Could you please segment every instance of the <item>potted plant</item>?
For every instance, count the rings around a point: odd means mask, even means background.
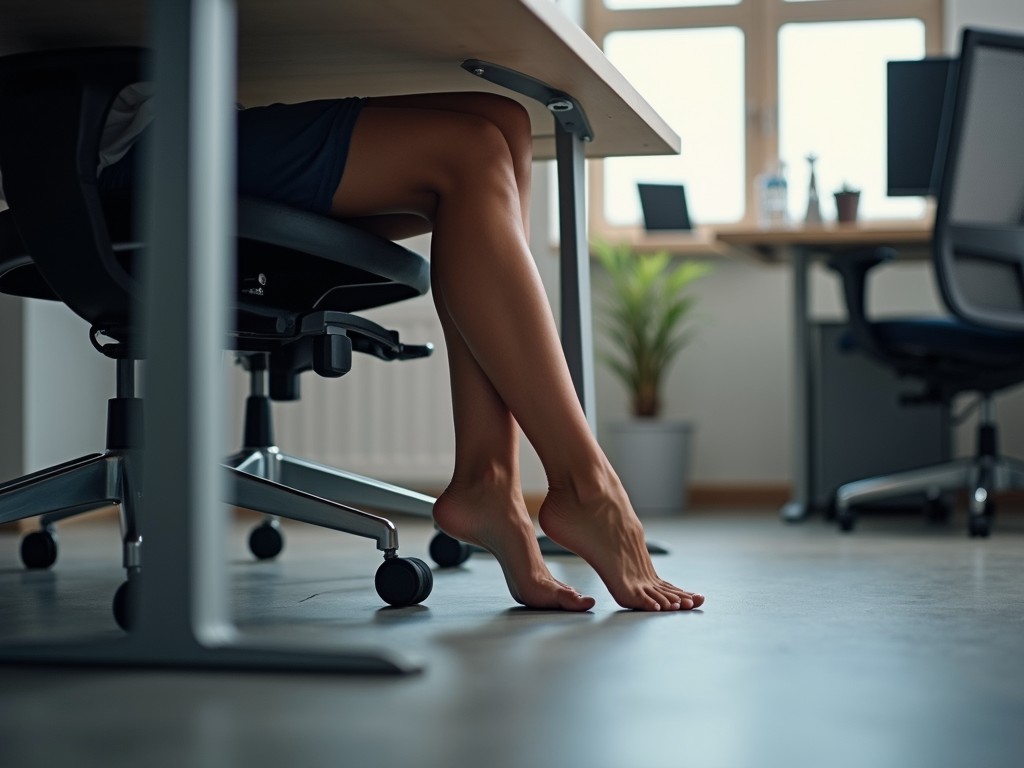
[[[837,220],[844,223],[856,221],[857,217],[859,202],[860,190],[853,188],[844,182],[842,186],[838,191],[834,192],[837,214]]]
[[[624,383],[631,399],[631,420],[612,425],[612,456],[617,470],[637,512],[666,513],[681,510],[685,505],[693,427],[691,423],[661,419],[662,389],[668,369],[693,336],[692,320],[696,297],[691,290],[694,282],[708,273],[710,266],[704,262],[690,261],[674,262],[668,253],[638,254],[628,246],[597,242],[592,249],[610,277],[610,284],[596,307],[599,324],[609,343],[609,350],[602,350],[598,358]]]

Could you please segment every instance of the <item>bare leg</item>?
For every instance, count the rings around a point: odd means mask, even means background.
[[[432,293],[444,333],[450,366],[456,441],[456,460],[452,481],[435,505],[434,516],[438,526],[448,534],[491,551],[501,565],[512,597],[518,602],[529,607],[584,611],[592,607],[595,601],[554,578],[546,566],[537,543],[535,530],[522,494],[519,470],[518,425],[473,357],[448,312],[441,287],[435,281]],[[426,107],[483,116],[502,129],[507,141],[517,144],[514,163],[524,228],[529,207],[531,152],[528,119],[515,102],[485,94],[446,94],[438,95],[372,99],[372,107]],[[426,210],[420,214],[389,214],[348,220],[384,236],[395,239],[431,229]]]
[[[434,518],[440,528],[458,539],[482,546],[493,554],[501,565],[511,594],[516,601],[530,607],[583,611],[593,607],[595,600],[554,579],[544,562],[536,538],[536,534],[522,494],[518,460],[518,427],[508,410],[470,353],[448,312],[441,291],[435,288],[434,298],[445,336],[450,366],[456,441],[456,461],[451,483],[435,504]]]
[[[357,126],[345,174],[334,200],[337,216],[363,216],[384,213],[418,213],[434,221],[432,282],[448,315],[446,334],[460,336],[470,357],[495,393],[484,399],[505,405],[489,415],[474,398],[465,410],[471,421],[456,436],[482,443],[506,410],[514,415],[537,450],[549,476],[549,494],[541,511],[541,526],[556,541],[583,556],[597,571],[621,606],[649,610],[692,608],[704,599],[659,579],[648,556],[641,527],[613,470],[591,434],[573,389],[543,288],[527,246],[510,144],[493,122],[474,116],[433,110],[366,107]],[[505,540],[497,553],[507,571],[516,571],[516,581],[532,581],[512,560],[522,545]],[[508,456],[508,429],[497,433],[504,446],[491,454]],[[465,392],[455,389],[455,397],[463,400]]]
[[[532,168],[532,139],[528,116],[523,108],[512,100],[489,93],[461,93],[457,92],[389,97],[378,97],[371,100],[372,107],[416,108],[456,112],[481,117],[496,125],[509,147],[517,189],[520,197],[520,212],[525,235],[529,238],[529,208]]]

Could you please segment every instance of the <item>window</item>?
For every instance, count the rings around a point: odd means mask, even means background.
[[[586,0],[585,27],[614,63],[682,138],[682,153],[679,157],[607,159],[591,176],[591,227],[605,237],[639,227],[641,221],[636,182],[682,182],[695,225],[757,222],[756,181],[759,174],[785,164],[789,186],[789,214],[795,221],[804,219],[809,178],[807,155],[814,155],[818,194],[825,219],[835,217],[831,192],[845,182],[861,188],[861,215],[866,218],[912,218],[926,211],[922,198],[888,198],[885,194],[885,61],[892,59],[913,59],[942,52],[942,0],[604,0]]]
[[[620,31],[609,34],[605,42],[606,53],[663,118],[683,137],[683,151],[679,156],[607,159],[604,164],[604,206],[608,223],[627,226],[641,220],[635,182],[669,182],[680,180],[688,186],[688,208],[693,221],[703,223],[735,221],[743,216],[745,179],[743,143],[743,67],[744,49],[742,32],[734,26],[695,30],[675,29],[648,31]],[[692,151],[691,148],[724,147],[729,151],[712,152]],[[703,73],[698,79],[688,75],[695,72]],[[688,184],[691,179],[701,183]]]
[[[834,220],[834,202],[830,193],[845,183],[861,190],[860,215],[865,218],[912,218],[924,214],[923,198],[886,197],[886,61],[919,59],[925,55],[924,25],[919,19],[890,19],[873,21],[788,23],[781,27],[778,38],[779,123],[778,128],[779,157],[788,163],[789,213],[794,221],[805,217],[809,182],[808,154],[816,156],[816,180],[824,218]]]

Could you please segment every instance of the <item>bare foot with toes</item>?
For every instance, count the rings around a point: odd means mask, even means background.
[[[529,608],[586,611],[593,607],[596,601],[554,578],[543,561],[533,525],[521,496],[516,500],[510,492],[504,494],[471,489],[454,489],[449,487],[434,504],[434,519],[438,526],[447,534],[462,541],[482,547],[493,554],[501,566],[511,595],[519,603]]]
[[[539,521],[544,532],[557,543],[582,557],[596,570],[618,604],[627,609],[650,611],[690,610],[703,605],[705,597],[701,594],[684,590],[660,578],[656,572],[647,549],[643,528],[617,480],[611,484],[613,489],[582,500],[569,489],[551,489],[540,511]]]

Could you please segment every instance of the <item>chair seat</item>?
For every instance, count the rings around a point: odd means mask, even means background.
[[[237,206],[238,225],[237,272],[239,287],[237,302],[240,312],[261,315],[316,310],[353,312],[425,294],[429,289],[429,265],[421,256],[401,246],[339,221],[266,200],[240,197]],[[28,253],[18,233],[11,210],[0,211],[0,292],[18,296],[59,301]],[[129,273],[134,273],[134,257],[139,239],[135,237],[131,201],[112,201],[107,207],[108,227],[120,261]]]
[[[56,294],[45,281],[21,240],[14,223],[13,215],[10,210],[0,211],[0,293],[21,297],[51,300],[60,300]]]
[[[926,352],[934,356],[945,357],[959,361],[1003,365],[1024,364],[1024,333],[1015,332],[974,326],[952,317],[918,317],[874,321],[873,326],[880,340],[888,346],[907,352]]]
[[[267,298],[276,306],[307,310],[311,308],[351,312],[384,305],[425,294],[429,289],[429,264],[423,257],[399,245],[341,221],[264,199],[240,198],[238,202],[238,247],[239,277],[244,279],[247,273],[260,272],[267,276]]]

